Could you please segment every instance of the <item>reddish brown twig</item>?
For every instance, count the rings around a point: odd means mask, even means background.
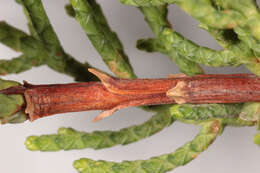
[[[165,104],[176,103],[180,104],[185,103],[230,103],[245,102],[260,101],[260,79],[254,75],[248,74],[229,74],[207,75],[198,75],[193,77],[189,77],[184,75],[174,75],[169,78],[163,79],[137,79],[131,80],[115,78],[94,69],[90,69],[91,72],[100,78],[101,82],[76,83],[70,84],[38,85],[31,85],[25,82],[24,86],[15,87],[0,91],[1,93],[10,94],[24,94],[26,102],[26,107],[25,112],[29,115],[29,119],[32,121],[41,117],[60,113],[93,110],[105,110],[94,120],[96,121],[110,115],[117,110],[125,107],[146,105]]]

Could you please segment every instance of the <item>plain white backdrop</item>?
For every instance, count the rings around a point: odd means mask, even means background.
[[[26,137],[32,135],[37,135],[55,133],[58,128],[64,126],[90,132],[96,130],[115,130],[135,124],[139,124],[150,118],[152,113],[148,113],[136,108],[128,108],[117,112],[112,116],[97,123],[92,123],[91,120],[100,112],[96,111],[62,114],[38,120],[32,123],[28,122],[17,125],[8,125],[0,126],[0,163],[1,173],[58,173],[76,173],[76,170],[71,166],[74,160],[84,157],[114,161],[145,159],[162,154],[172,152],[180,146],[194,137],[199,130],[199,127],[179,123],[175,123],[154,136],[126,146],[118,146],[111,148],[94,151],[93,149],[53,152],[32,152],[25,149],[24,142]],[[260,168],[260,149],[253,143],[252,138],[255,132],[255,127],[233,128],[228,127],[207,150],[186,166],[178,168],[171,172],[180,173],[204,173],[208,172],[215,173],[224,172],[233,173],[242,173],[247,172],[254,173],[258,173]],[[141,38],[152,37],[153,35],[140,12],[134,7],[125,6],[120,4],[119,0],[97,0],[101,5],[112,29],[117,32],[124,45],[125,50],[128,55],[137,75],[141,78],[154,78],[165,77],[169,74],[179,73],[177,67],[165,56],[158,53],[148,53],[140,51],[135,48],[136,41]],[[65,50],[82,62],[87,61],[97,68],[109,71],[91,44],[78,23],[73,19],[67,16],[64,10],[64,6],[69,0],[43,0],[44,5],[51,22],[53,25]],[[169,20],[172,22],[174,29],[190,39],[201,45],[216,49],[220,49],[216,42],[204,31],[197,28],[197,22],[177,7],[172,4],[169,9]],[[42,66],[20,74],[4,76],[3,79],[11,79],[21,82],[24,80],[34,84],[49,83],[66,83],[74,81],[69,77],[50,70],[47,66]],[[21,7],[15,3],[15,0],[0,0],[0,20],[5,20],[10,24],[27,32],[26,20]],[[248,72],[243,66],[235,68],[204,68],[207,73],[246,73]],[[19,54],[0,44],[0,59],[7,59],[18,56]]]

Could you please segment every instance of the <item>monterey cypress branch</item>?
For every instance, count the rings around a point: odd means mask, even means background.
[[[125,78],[136,78],[136,77],[130,64],[127,56],[124,52],[123,47],[119,39],[116,34],[112,31],[107,23],[100,6],[93,0],[70,0],[71,3],[75,11],[75,17],[85,31],[89,39],[100,55],[105,63],[107,64],[111,71],[115,73],[118,77]]]
[[[153,157],[147,160],[125,161],[120,163],[114,162],[110,162],[99,160],[101,161],[94,161],[90,159],[84,158],[79,159],[81,160],[76,160],[73,165],[75,169],[76,169],[81,173],[95,173],[99,172],[114,173],[127,173],[132,172],[139,173],[148,172],[159,173],[163,173],[174,169],[180,166],[182,166],[188,163],[194,159],[202,152],[208,148],[214,141],[219,134],[221,134],[223,127],[221,120],[214,120],[207,122],[203,123],[200,131],[198,135],[191,141],[179,148],[173,153],[161,155],[162,156]]]
[[[164,106],[165,110],[161,109],[162,111],[158,112],[147,121],[139,125],[129,126],[131,127],[124,128],[118,131],[97,131],[90,133],[77,131],[73,129],[69,128],[61,128],[58,130],[58,134],[37,136],[32,136],[28,137],[25,143],[26,147],[30,150],[37,151],[35,150],[46,151],[50,151],[67,150],[89,148],[100,149],[105,148],[112,147],[119,144],[124,145],[135,142],[148,137],[160,131],[174,122],[174,119],[170,115],[166,106]]]
[[[162,173],[188,163],[208,147],[223,130],[225,126],[252,126],[257,125],[257,130],[260,129],[259,111],[260,109],[259,80],[256,76],[247,74],[219,75],[196,75],[203,73],[198,64],[216,67],[223,66],[235,66],[243,64],[256,75],[260,76],[260,16],[256,1],[252,0],[146,0],[120,0],[124,4],[139,7],[145,18],[155,35],[155,38],[143,39],[138,41],[137,47],[148,52],[158,51],[169,56],[177,65],[181,71],[192,77],[184,75],[170,75],[168,79],[137,79],[134,73],[129,60],[117,35],[110,28],[100,6],[93,0],[70,0],[71,4],[66,6],[67,13],[81,24],[90,40],[112,72],[122,79],[114,78],[94,69],[90,70],[94,75],[87,70],[91,66],[87,63],[81,63],[65,52],[48,18],[41,0],[15,0],[24,7],[24,12],[27,19],[30,35],[4,22],[0,22],[0,42],[10,48],[23,54],[18,57],[8,60],[0,60],[0,74],[19,73],[44,64],[57,71],[74,77],[80,81],[98,80],[97,75],[102,82],[44,85],[32,85],[25,82],[23,86],[14,81],[0,80],[0,123],[21,123],[28,119],[33,120],[57,113],[100,109],[104,111],[94,120],[99,120],[122,108],[133,106],[175,103],[172,105],[142,107],[157,113],[150,119],[142,124],[133,126],[116,131],[97,131],[90,133],[77,131],[71,128],[60,128],[57,134],[28,137],[25,143],[29,150],[52,151],[90,148],[99,149],[132,143],[150,136],[169,126],[176,120],[202,126],[200,133],[194,139],[172,153],[145,160],[116,162],[96,161],[83,158],[74,162],[74,166],[80,173],[91,172],[115,172],[126,173],[133,172],[137,173],[150,172]],[[224,49],[219,51],[200,46],[187,39],[172,29],[167,19],[167,5],[174,3],[200,22],[200,27],[209,32]],[[254,142],[260,146],[260,136],[258,131],[254,138]]]
[[[35,0],[31,1],[27,0],[21,0],[21,3],[25,9],[28,18],[29,24],[32,27],[31,30],[34,34],[36,38],[38,38],[46,52],[49,58],[46,62],[48,66],[56,71],[70,75],[76,78],[74,80],[83,81],[97,80],[93,75],[88,72],[87,68],[91,67],[87,64],[89,63],[83,64],[77,61],[71,56],[64,51],[61,45],[53,28],[52,27],[43,7],[41,0]]]
[[[191,61],[181,54],[173,47],[166,49],[166,47],[169,47],[168,42],[164,41],[162,35],[162,31],[166,28],[171,29],[170,23],[167,19],[168,10],[166,5],[162,5],[164,6],[148,7],[141,7],[139,8],[144,15],[147,22],[154,33],[157,39],[156,43],[158,43],[154,46],[158,47],[161,50],[163,50],[163,53],[169,56],[171,60],[173,60],[179,68],[180,71],[188,75],[202,74],[203,72],[200,66],[194,62]],[[142,44],[137,45],[137,47],[143,46],[142,45]],[[148,47],[152,48],[152,45]]]

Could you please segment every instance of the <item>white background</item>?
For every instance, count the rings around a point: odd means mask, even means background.
[[[76,171],[72,166],[72,162],[77,159],[84,157],[114,161],[145,159],[162,154],[172,152],[187,141],[192,139],[199,130],[199,127],[179,123],[175,123],[161,132],[151,137],[138,142],[125,146],[118,146],[111,148],[97,151],[90,149],[68,151],[52,152],[33,152],[26,150],[24,143],[26,136],[55,133],[58,128],[62,126],[69,127],[90,132],[94,130],[104,130],[111,129],[115,130],[135,124],[139,124],[150,118],[151,114],[136,108],[129,108],[120,111],[98,123],[92,123],[91,121],[98,113],[98,111],[62,114],[38,120],[32,123],[28,122],[18,125],[5,125],[0,127],[0,172],[7,173],[76,173]],[[140,51],[135,48],[135,44],[137,39],[154,36],[144,20],[142,14],[134,7],[125,6],[120,4],[119,0],[97,0],[102,6],[111,28],[117,32],[123,44],[137,75],[141,78],[150,78],[167,77],[168,74],[178,73],[177,67],[165,56],[158,53],[148,53]],[[252,142],[252,138],[255,132],[255,127],[233,128],[227,127],[224,132],[223,135],[217,138],[216,142],[197,158],[186,166],[177,168],[172,172],[179,173],[189,173],[187,172],[200,173],[209,172],[213,173],[226,172],[242,173],[247,172],[254,173],[258,173],[260,168],[259,160],[260,158],[260,149]],[[69,1],[65,0],[43,0],[44,5],[51,21],[65,50],[82,62],[87,61],[95,67],[109,71],[102,61],[100,57],[90,43],[84,32],[76,21],[66,15],[63,7]],[[190,39],[201,45],[216,49],[220,49],[216,42],[204,31],[197,28],[197,22],[187,15],[181,10],[172,4],[170,7],[169,18],[173,25],[174,29]],[[10,79],[20,81],[25,80],[33,84],[48,83],[64,83],[73,82],[72,78],[66,76],[53,71],[46,66],[42,66],[20,74],[5,76],[4,79]],[[12,0],[0,0],[0,20],[5,20],[10,24],[26,31],[28,31],[25,18],[21,7]],[[236,68],[205,68],[206,73],[247,73],[248,71],[243,67]],[[19,55],[19,54],[0,44],[0,59],[6,59]]]

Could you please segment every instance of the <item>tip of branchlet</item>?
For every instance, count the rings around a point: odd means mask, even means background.
[[[36,143],[37,139],[37,137],[35,136],[29,136],[26,140],[24,144],[25,144],[26,148],[32,151],[36,151],[40,149],[39,148]]]

